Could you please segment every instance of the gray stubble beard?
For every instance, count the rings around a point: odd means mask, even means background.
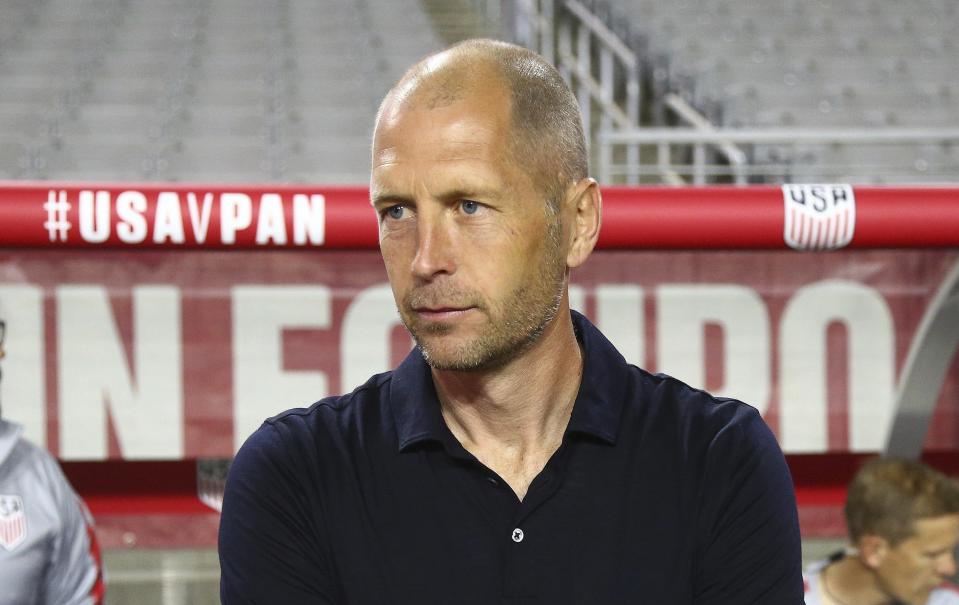
[[[550,323],[555,320],[562,302],[566,284],[566,266],[559,253],[560,245],[561,225],[557,217],[549,221],[547,232],[548,248],[546,252],[546,261],[532,284],[535,289],[535,296],[528,298],[524,295],[530,288],[522,286],[516,289],[504,303],[501,315],[504,319],[501,325],[491,325],[489,330],[461,350],[454,352],[451,359],[438,359],[425,338],[429,333],[440,334],[451,331],[449,326],[426,327],[423,331],[401,311],[401,318],[416,342],[425,361],[433,368],[438,370],[471,372],[495,369],[505,365],[529,349],[542,335]],[[475,308],[492,319],[490,306],[480,305]],[[411,295],[403,302],[407,309],[412,309]]]

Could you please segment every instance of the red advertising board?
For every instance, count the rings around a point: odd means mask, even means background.
[[[0,252],[0,304],[8,325],[3,380],[4,415],[26,423],[29,434],[66,460],[195,458],[228,456],[264,418],[290,407],[304,406],[326,395],[351,390],[374,373],[390,369],[412,345],[397,316],[377,251],[262,251],[210,252],[17,250]],[[681,252],[598,251],[572,278],[571,303],[591,317],[633,363],[751,403],[762,411],[787,453],[862,452],[882,450],[895,413],[893,406],[897,378],[924,311],[956,258],[953,252],[912,250],[815,253],[721,251]],[[947,375],[926,442],[927,449],[959,449],[959,395],[955,366]]]

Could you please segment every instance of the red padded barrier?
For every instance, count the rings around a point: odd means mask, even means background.
[[[316,248],[339,249],[374,248],[377,244],[377,227],[366,188],[259,184],[241,185],[161,183],[77,183],[0,181],[0,246],[72,248],[103,247],[136,248]],[[607,249],[784,249],[784,190],[774,186],[743,187],[604,187],[604,223],[598,246]],[[852,187],[855,197],[855,229],[848,248],[959,247],[959,187]],[[109,225],[99,220],[98,203],[109,216]]]

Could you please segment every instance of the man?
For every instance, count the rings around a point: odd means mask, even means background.
[[[873,605],[901,603],[911,605],[959,605],[959,589],[946,581],[957,573],[955,553],[959,540],[959,484],[940,473],[918,462],[895,459],[876,459],[864,466],[850,484],[845,511],[852,547],[812,566],[806,578],[806,605]]]
[[[374,129],[371,198],[379,217],[381,250],[399,312],[418,346],[395,371],[375,376],[354,392],[271,418],[241,447],[228,477],[220,533],[223,603],[446,604],[534,603],[763,604],[794,605],[802,602],[800,548],[793,490],[781,451],[756,410],[733,400],[718,400],[677,381],[632,367],[583,316],[570,312],[567,291],[569,270],[582,265],[595,245],[600,225],[600,195],[595,181],[587,177],[584,139],[575,100],[553,67],[526,49],[491,41],[470,41],[423,60],[409,71],[384,99]]]
[[[104,592],[99,551],[88,512],[72,489],[57,463],[48,452],[21,438],[22,427],[0,418],[0,605],[100,605]],[[3,344],[7,325],[0,319],[0,360],[6,355]]]

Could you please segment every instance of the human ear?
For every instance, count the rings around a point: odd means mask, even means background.
[[[866,534],[859,539],[857,544],[860,558],[867,567],[874,569],[880,566],[889,549],[889,544],[887,540],[880,536],[872,534]]]
[[[568,214],[571,227],[566,263],[569,268],[577,267],[584,263],[596,245],[601,225],[601,212],[602,202],[599,188],[595,180],[591,178],[584,178],[577,182],[568,189],[563,208],[563,212]]]

